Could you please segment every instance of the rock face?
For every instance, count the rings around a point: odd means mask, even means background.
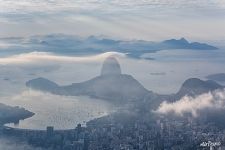
[[[120,65],[116,59],[117,58],[112,57],[108,57],[104,62],[102,67],[101,74],[102,76],[107,75],[117,75],[121,74],[121,70]]]

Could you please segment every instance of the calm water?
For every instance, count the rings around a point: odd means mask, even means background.
[[[30,129],[44,129],[48,126],[53,126],[57,129],[71,129],[75,127],[79,123],[85,124],[89,120],[103,116],[113,111],[113,107],[108,103],[104,101],[96,99],[92,99],[87,97],[68,97],[42,93],[34,91],[25,91],[21,93],[21,94],[7,98],[8,100],[4,103],[6,104],[23,107],[35,113],[36,114],[32,117],[19,122],[21,123],[17,124],[18,125],[12,124],[7,124],[7,126],[19,128]]]

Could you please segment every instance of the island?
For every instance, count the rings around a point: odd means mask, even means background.
[[[0,103],[0,126],[1,126],[7,123],[15,123],[15,124],[19,122],[20,120],[24,120],[25,119],[33,116],[34,114],[34,113],[27,110],[23,108],[17,107],[19,106],[14,107],[10,106]]]

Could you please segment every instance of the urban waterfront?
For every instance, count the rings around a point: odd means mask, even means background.
[[[216,149],[221,150],[225,149],[224,145],[225,139],[225,130],[222,130],[213,124],[206,124],[200,123],[204,120],[197,121],[190,118],[179,120],[171,120],[160,116],[157,120],[151,119],[147,114],[143,115],[131,113],[134,115],[123,113],[117,113],[88,122],[86,127],[82,127],[79,123],[74,129],[66,130],[54,130],[55,127],[49,126],[44,130],[38,130],[18,129],[5,127],[1,130],[1,134],[5,136],[13,136],[11,137],[22,139],[35,147],[39,147],[50,150],[95,150],[99,149],[116,150],[150,150],[169,149],[173,150],[190,149]]]

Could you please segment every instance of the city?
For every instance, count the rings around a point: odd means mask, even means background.
[[[1,134],[16,137],[25,140],[31,145],[37,147],[45,148],[49,150],[95,150],[99,149],[116,150],[148,150],[169,149],[173,150],[190,149],[217,149],[221,150],[224,149],[225,135],[225,130],[221,130],[213,124],[203,124],[200,122],[189,118],[185,120],[171,120],[161,117],[156,120],[152,119],[146,115],[141,117],[141,115],[135,116],[130,116],[130,114],[126,114],[128,116],[123,116],[128,120],[120,120],[119,117],[125,114],[115,114],[89,122],[86,127],[81,127],[80,123],[74,129],[62,131],[64,130],[55,131],[53,127],[47,127],[46,131],[40,131],[16,129],[5,127],[2,129]],[[207,144],[209,141],[212,145]],[[127,119],[129,116],[130,120]]]

